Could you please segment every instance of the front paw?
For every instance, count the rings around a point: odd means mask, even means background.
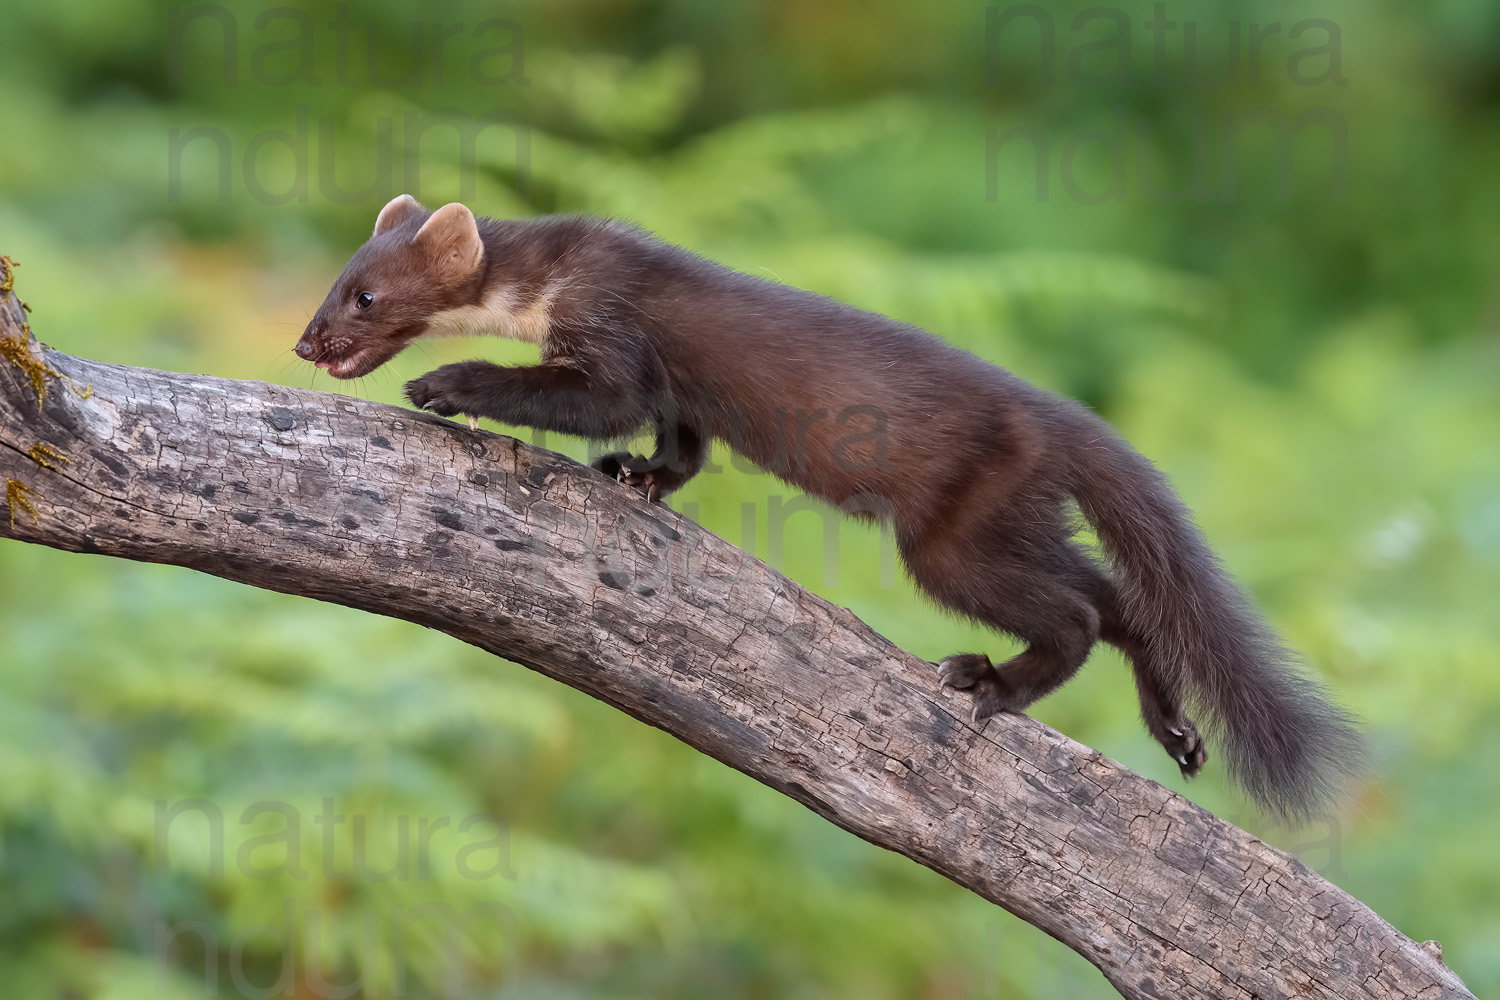
[[[623,482],[632,464],[639,466],[643,465],[648,461],[645,457],[622,451],[605,454],[596,458],[590,463],[590,467],[618,481]]]
[[[469,411],[465,404],[472,392],[470,384],[475,373],[470,362],[446,365],[407,383],[404,389],[405,395],[414,406],[447,417]]]
[[[591,462],[591,467],[625,485],[632,487],[649,501],[654,501],[662,494],[655,480],[651,460],[644,456],[627,452],[617,452],[604,455]]]
[[[407,399],[416,407],[444,416],[452,416],[460,412],[461,408],[448,387],[443,385],[442,372],[438,370],[408,382],[404,389]]]
[[[650,502],[660,501],[666,494],[677,489],[686,481],[686,477],[661,458],[651,458],[627,452],[616,452],[604,455],[594,460],[591,467],[634,489]]]

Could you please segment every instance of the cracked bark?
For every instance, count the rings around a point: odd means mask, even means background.
[[[50,369],[43,401],[15,360],[0,359],[0,468],[15,521],[0,514],[0,535],[62,549],[180,565],[252,585],[356,607],[433,627],[591,694],[779,790],[860,837],[913,858],[1063,941],[1093,963],[1128,998],[1451,998],[1472,996],[1438,958],[1304,865],[1165,789],[1026,717],[1004,717],[977,728],[967,721],[968,695],[937,692],[933,666],[896,648],[855,618],[694,524],[559,455],[427,415],[330,394],[97,363],[48,350],[31,340],[27,350]],[[17,301],[0,301],[0,337],[27,337]]]

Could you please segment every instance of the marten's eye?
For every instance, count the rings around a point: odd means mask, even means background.
[[[367,309],[374,302],[374,297],[372,293],[366,292],[360,292],[355,301],[357,308],[362,309]]]

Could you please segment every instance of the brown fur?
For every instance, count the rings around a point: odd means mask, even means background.
[[[698,471],[716,437],[776,475],[851,512],[892,522],[905,565],[918,585],[941,605],[1025,640],[1026,650],[997,667],[981,654],[956,654],[940,664],[941,682],[973,691],[975,720],[1024,708],[1070,679],[1101,637],[1131,659],[1147,727],[1190,777],[1208,759],[1203,740],[1182,710],[1185,702],[1206,713],[1227,746],[1230,768],[1259,802],[1286,817],[1304,817],[1327,808],[1361,756],[1359,739],[1344,717],[1302,673],[1221,568],[1163,476],[1092,413],[916,328],[811,293],[735,272],[624,225],[580,218],[477,222],[459,205],[428,213],[405,195],[383,210],[374,235],[353,257],[298,345],[298,354],[345,378],[372,370],[420,335],[476,329],[541,342],[541,364],[510,369],[478,361],[445,366],[407,385],[413,403],[444,415],[462,413],[604,440],[655,427],[655,455],[607,455],[595,465],[656,499]],[[1071,540],[1070,500],[1095,524],[1111,566],[1100,565]]]

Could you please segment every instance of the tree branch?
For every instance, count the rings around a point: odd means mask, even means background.
[[[0,512],[0,535],[68,550],[180,565],[248,584],[355,607],[432,627],[592,694],[797,800],[847,831],[917,860],[1058,938],[1089,959],[1126,998],[1471,997],[1439,960],[1293,858],[1029,718],[1008,716],[971,726],[966,695],[938,692],[933,666],[897,649],[861,622],[691,522],[562,456],[423,414],[330,394],[97,363],[44,349],[24,329],[25,316],[12,296],[1,302],[0,469],[10,513]]]

